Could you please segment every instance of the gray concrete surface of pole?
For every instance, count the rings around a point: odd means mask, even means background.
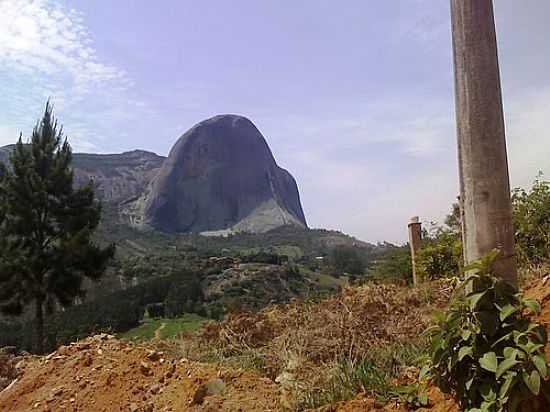
[[[507,156],[505,136],[505,129],[493,5],[492,0],[451,0],[452,26],[455,80],[456,109],[461,195],[463,210],[463,237],[466,263],[477,260],[497,247],[501,252],[494,266],[495,273],[512,284],[517,286],[517,272]]]

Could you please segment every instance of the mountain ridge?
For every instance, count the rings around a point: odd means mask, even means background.
[[[209,235],[225,235],[238,232],[264,232],[281,226],[290,225],[307,227],[296,182],[290,172],[278,166],[266,140],[253,123],[245,117],[237,115],[218,115],[194,125],[176,141],[168,157],[140,149],[111,154],[73,153],[73,167],[76,185],[82,185],[89,181],[93,181],[98,200],[117,210],[117,221],[141,230],[157,230],[163,232],[197,232]],[[13,145],[0,147],[0,161],[6,162]]]

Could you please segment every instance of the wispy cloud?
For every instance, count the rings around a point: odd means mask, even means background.
[[[13,69],[34,74],[69,74],[78,92],[87,92],[96,85],[108,82],[119,88],[126,88],[132,84],[124,70],[101,61],[93,45],[92,38],[83,23],[83,16],[74,9],[66,9],[56,3],[45,0],[1,0],[0,5],[0,63]]]
[[[148,108],[135,92],[134,83],[124,69],[103,59],[94,46],[93,36],[86,27],[84,15],[77,10],[65,7],[55,0],[0,0],[0,80],[3,92],[0,96],[0,105],[3,109],[0,115],[0,144],[13,143],[21,130],[26,138],[35,122],[42,112],[47,98],[51,100],[75,151],[113,151],[119,143],[112,140],[113,135],[121,136],[122,131],[135,123],[134,118],[146,118]]]

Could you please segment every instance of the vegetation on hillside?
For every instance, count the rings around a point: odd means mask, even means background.
[[[377,259],[373,261],[368,271],[368,279],[401,283],[412,284],[412,267],[411,254],[409,245],[399,246],[386,244],[384,250],[384,251]]]
[[[419,356],[427,352],[426,341],[418,337],[431,323],[429,315],[434,308],[443,308],[450,297],[452,286],[445,282],[438,282],[416,289],[388,284],[371,284],[345,289],[340,293],[319,301],[301,302],[270,306],[258,312],[242,311],[227,315],[222,322],[206,325],[197,338],[181,340],[181,350],[184,355],[195,359],[219,362],[229,366],[251,368],[279,382],[285,391],[285,401],[291,410],[303,410],[354,397],[360,390],[387,400],[400,396],[398,379],[407,368],[419,366]]]

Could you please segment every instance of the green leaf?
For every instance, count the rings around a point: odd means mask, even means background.
[[[489,403],[494,401],[497,399],[497,395],[494,390],[491,384],[487,383],[484,383],[481,387],[480,389],[481,395],[484,400],[484,401]],[[483,410],[483,406],[482,404],[482,408]]]
[[[540,376],[538,372],[536,371],[532,371],[530,375],[526,372],[523,373],[523,380],[529,389],[534,395],[538,395],[540,392]]]
[[[463,268],[464,273],[472,272],[468,274],[467,279],[468,280],[472,277],[476,276],[478,272],[482,270],[483,268],[482,264],[478,261],[475,261],[470,263]]]
[[[467,356],[473,357],[473,351],[472,347],[466,346],[462,347],[461,347],[458,354],[458,360],[461,361]]]
[[[500,399],[505,399],[508,395],[509,391],[515,382],[515,379],[517,375],[515,372],[511,372],[506,375],[506,378],[500,389],[499,396]]]
[[[482,311],[477,314],[477,317],[481,325],[481,329],[483,333],[489,337],[493,337],[498,331],[500,325],[497,313],[490,311]]]
[[[470,306],[470,310],[474,311],[479,302],[487,293],[487,291],[486,291],[481,292],[472,294],[467,297]]]
[[[514,337],[514,341],[516,345],[524,345],[529,341],[527,336],[526,333],[522,332],[519,332],[514,330],[513,333]]]
[[[418,395],[418,400],[421,406],[427,406],[429,401],[428,396],[428,394],[424,391],[420,391]]]
[[[493,352],[489,352],[484,354],[484,355],[479,361],[480,366],[484,369],[488,371],[496,373],[498,366],[498,361],[495,353]]]
[[[534,355],[532,359],[534,364],[540,375],[543,379],[546,379],[548,374],[548,367],[546,362],[543,356],[541,355]]]
[[[503,354],[506,359],[516,359],[519,353],[518,349],[511,347],[505,347],[503,351]]]
[[[519,309],[514,306],[510,304],[508,304],[503,307],[503,308],[500,309],[500,321],[502,322],[508,318],[510,316],[516,312]]]
[[[535,314],[540,314],[542,310],[540,303],[536,300],[532,299],[524,299],[523,304]]]
[[[516,365],[521,362],[518,361],[514,358],[507,358],[499,364],[496,373],[496,378],[499,379],[503,374]]]
[[[492,344],[492,347],[496,347],[496,346],[504,341],[509,339],[513,336],[513,332],[510,332],[500,338]]]
[[[439,322],[441,323],[446,321],[447,320],[447,316],[445,312],[437,310],[438,311],[433,311],[432,316],[431,314],[432,320],[434,320],[435,322]]]
[[[472,335],[472,331],[468,329],[463,329],[461,333],[461,337],[464,341],[468,341]]]
[[[538,351],[543,348],[544,348],[544,345],[540,344],[537,344],[531,341],[524,345],[519,345],[521,349],[525,351],[526,353],[531,354]]]
[[[424,380],[426,379],[429,374],[430,370],[430,366],[428,365],[424,365],[421,369],[419,373],[419,380],[423,381]]]

